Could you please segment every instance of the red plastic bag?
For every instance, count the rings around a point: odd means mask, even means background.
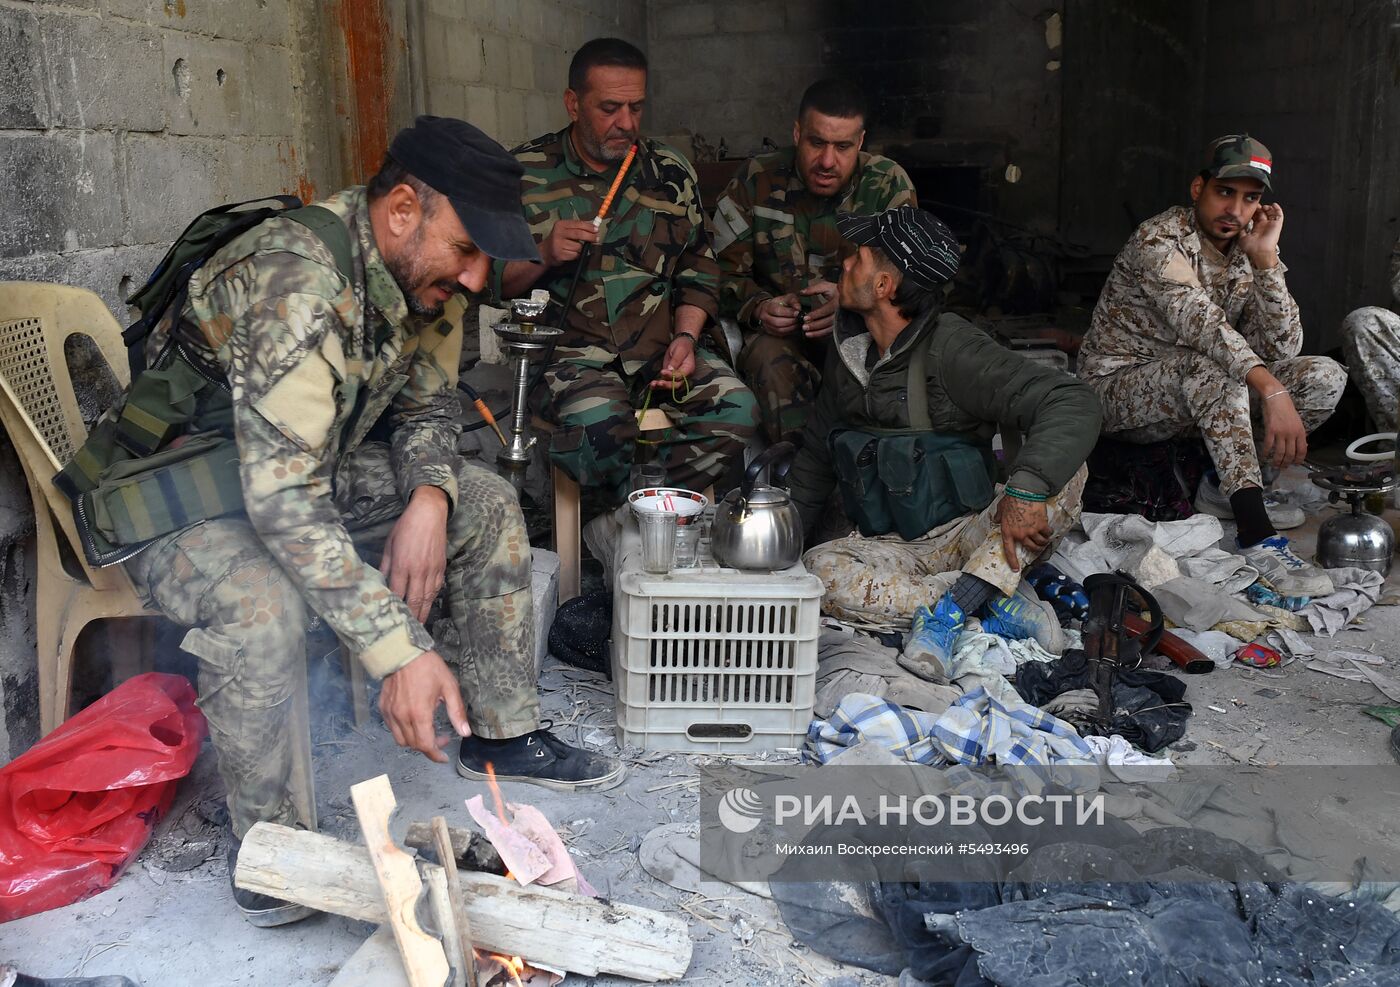
[[[110,887],[145,845],[157,820],[169,809],[178,781],[191,770],[207,730],[203,715],[195,705],[195,690],[187,679],[177,675],[148,673],[133,677],[50,733],[32,748],[0,770],[0,923],[81,900]]]

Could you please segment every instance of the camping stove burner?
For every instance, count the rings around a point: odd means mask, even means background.
[[[1344,499],[1350,504],[1351,511],[1331,517],[1319,528],[1316,558],[1322,568],[1359,567],[1389,575],[1395,544],[1395,533],[1387,520],[1362,510],[1363,501],[1369,496],[1393,491],[1397,486],[1393,465],[1383,462],[1369,465],[1354,464],[1318,470],[1310,474],[1311,481],[1329,491],[1329,501],[1334,504]]]

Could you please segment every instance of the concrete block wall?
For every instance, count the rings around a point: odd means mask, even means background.
[[[906,143],[905,158],[891,146],[891,155],[906,165],[942,166],[977,165],[981,170],[983,206],[1005,220],[1044,232],[1055,229],[1060,161],[1060,92],[1062,0],[1033,4],[983,3],[978,0],[891,0],[877,5],[849,0],[833,0],[823,35],[823,57],[829,70],[861,81],[872,99],[872,132],[875,138]],[[925,200],[938,200],[938,188],[923,189]]]
[[[759,150],[764,136],[783,146],[789,143],[798,102],[806,87],[822,75],[822,33],[828,5],[820,0],[648,0],[648,51],[653,67],[650,130],[657,134],[701,134],[712,147],[724,140],[731,156],[744,157]]]
[[[618,36],[645,48],[646,0],[428,0],[423,18],[425,47],[423,65],[426,112],[459,117],[472,122],[509,147],[540,134],[562,128],[568,121],[562,104],[569,60],[583,42],[599,36]]]
[[[338,168],[334,147],[326,151],[330,102],[319,70],[322,28],[315,0],[4,0],[0,5],[0,223],[0,279],[54,281],[87,287],[100,295],[123,325],[129,319],[121,299],[145,278],[173,238],[195,214],[219,203],[274,193],[327,191]],[[37,689],[33,617],[33,520],[24,479],[7,440],[0,442],[0,764],[29,745],[37,735]],[[75,373],[102,376],[78,358]]]

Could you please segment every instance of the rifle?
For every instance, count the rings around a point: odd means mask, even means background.
[[[1113,684],[1120,670],[1132,670],[1138,667],[1144,654],[1156,648],[1163,635],[1163,614],[1155,598],[1124,573],[1095,573],[1085,579],[1084,586],[1090,597],[1089,616],[1083,627],[1083,649],[1086,655],[1090,683],[1098,701],[1097,720],[1107,728],[1113,720]],[[1136,636],[1128,627],[1130,598],[1135,598],[1136,607],[1148,616],[1146,629]]]

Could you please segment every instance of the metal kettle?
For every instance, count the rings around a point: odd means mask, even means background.
[[[786,569],[797,563],[802,554],[803,526],[799,512],[787,491],[779,487],[757,483],[758,476],[770,463],[787,467],[796,451],[791,442],[780,442],[765,450],[747,467],[740,487],[729,492],[717,506],[712,529],[711,552],[720,565],[743,570],[772,571]]]

